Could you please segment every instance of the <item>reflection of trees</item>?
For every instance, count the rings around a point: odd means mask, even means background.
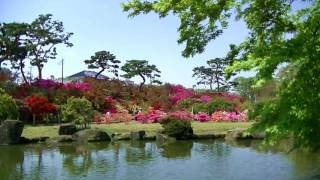
[[[296,174],[294,175],[301,176],[311,176],[320,175],[320,156],[319,152],[307,152],[303,150],[299,149],[301,150],[295,150],[285,156],[292,162],[293,166],[294,164]]]
[[[193,141],[174,141],[176,142],[166,143],[168,144],[164,144],[159,148],[162,150],[161,153],[162,156],[168,158],[186,158],[191,157],[191,152],[193,145]]]
[[[23,171],[24,151],[24,146],[1,146],[0,149],[0,177],[6,179],[22,179],[23,175]]]
[[[92,169],[97,169],[105,171],[107,171],[108,167],[108,166],[107,162],[105,158],[99,155],[99,151],[104,149],[108,147],[108,144],[103,143],[105,144],[95,144],[75,145],[61,146],[59,147],[60,151],[60,153],[64,155],[63,162],[63,166],[70,174],[75,175],[81,175],[86,174]]]
[[[155,144],[153,143],[149,143],[142,141],[131,141],[130,143],[126,145],[125,150],[125,160],[130,163],[137,163],[135,162],[141,163],[143,160],[143,162],[147,162],[154,157],[153,156],[153,155],[155,151]]]
[[[265,153],[268,152],[274,153],[281,154],[290,160],[294,168],[295,176],[299,176],[310,177],[320,174],[320,157],[319,152],[315,153],[316,152],[308,152],[307,150],[299,149],[292,149],[293,147],[293,139],[289,138],[281,141],[276,144],[273,145],[267,144],[260,140],[243,140],[227,141],[227,143],[233,146],[238,147],[245,147],[253,149],[259,152]]]
[[[230,155],[231,151],[231,149],[230,145],[223,142],[221,142],[217,140],[213,141],[197,141],[197,150],[201,152],[205,152],[207,154],[211,154],[217,157],[222,157]]]

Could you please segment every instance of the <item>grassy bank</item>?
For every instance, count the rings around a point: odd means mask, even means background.
[[[132,131],[137,131],[142,130],[146,131],[146,133],[150,134],[154,134],[158,131],[162,129],[161,125],[157,123],[151,124],[143,124],[135,122],[132,122],[128,124],[121,123],[117,124],[101,125],[92,125],[92,127],[96,127],[106,131],[109,133],[129,133]],[[204,123],[196,122],[192,122],[192,126],[194,130],[194,133],[199,134],[218,132],[222,132],[228,130],[236,128],[246,128],[250,127],[253,123],[218,123],[210,122]],[[29,138],[44,136],[53,137],[58,136],[58,132],[59,126],[26,126],[23,131],[22,136]]]

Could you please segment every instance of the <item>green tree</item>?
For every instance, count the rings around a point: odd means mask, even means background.
[[[10,96],[7,94],[6,94],[4,90],[0,88],[0,124],[5,120],[10,118],[15,119],[17,119],[19,115],[18,109],[14,99]]]
[[[197,80],[197,85],[209,85],[211,91],[213,89],[212,87],[213,83],[213,79],[214,77],[212,69],[204,66],[198,66],[200,67],[196,67],[193,69],[193,73],[192,77],[196,77],[198,81]]]
[[[229,17],[235,8],[237,19],[243,19],[249,31],[249,35],[243,42],[238,45],[232,45],[226,59],[230,59],[230,66],[225,69],[228,76],[235,72],[250,70],[254,70],[257,72],[256,79],[256,86],[261,86],[268,80],[273,78],[273,74],[279,65],[283,63],[294,64],[299,64],[294,77],[290,80],[283,82],[278,89],[274,99],[262,106],[262,110],[257,112],[255,117],[260,123],[255,127],[265,129],[270,140],[278,140],[289,135],[294,135],[295,147],[301,146],[315,148],[320,148],[320,122],[320,115],[318,112],[320,105],[320,78],[318,78],[320,71],[320,25],[319,21],[320,17],[320,0],[304,1],[309,4],[302,8],[293,8],[294,4],[292,0],[242,0],[238,1],[234,0],[186,0],[182,1],[162,0],[148,1],[132,0],[123,4],[123,9],[130,12],[129,16],[133,16],[143,13],[156,12],[160,17],[164,17],[171,13],[177,15],[180,19],[181,24],[178,30],[180,34],[178,41],[180,43],[185,43],[186,47],[182,54],[187,57],[203,52],[208,42],[216,38],[227,26]]]
[[[101,69],[95,76],[95,78],[99,78],[98,77],[103,71],[107,70],[112,73],[117,77],[118,77],[118,70],[120,61],[118,60],[116,60],[116,56],[107,51],[97,51],[94,56],[90,56],[92,57],[88,60],[84,60],[85,64],[87,64],[89,69],[97,69],[101,68]]]
[[[226,91],[230,88],[231,84],[231,83],[227,81],[224,77],[225,73],[224,74],[224,70],[227,64],[225,60],[221,58],[217,58],[209,60],[207,62],[208,67],[202,66],[193,68],[193,77],[197,77],[198,80],[197,85],[201,84],[208,85],[210,86],[210,90],[212,90],[215,83],[216,87],[217,92]]]
[[[92,122],[94,115],[94,110],[91,102],[84,98],[85,97],[81,98],[70,97],[67,101],[67,103],[63,105],[61,109],[62,113],[63,120],[69,122],[73,122],[78,125],[86,127]]]
[[[6,53],[6,48],[5,37],[3,25],[4,24],[0,23],[0,71],[2,67],[2,63],[7,60]]]
[[[255,91],[253,85],[254,87],[254,78],[252,77],[244,78],[246,77],[237,77],[234,81],[236,84],[234,88],[236,92],[240,94],[241,96],[245,98],[253,101],[255,98]]]
[[[26,38],[28,33],[29,25],[25,23],[4,23],[0,28],[0,40],[1,46],[0,55],[1,63],[6,60],[9,60],[11,63],[13,68],[19,70],[25,83],[28,83],[27,79],[26,79],[24,71],[25,63],[29,50],[28,52],[27,40]]]
[[[155,78],[159,78],[160,76],[161,71],[154,65],[149,65],[147,60],[128,60],[121,68],[121,70],[125,72],[127,74],[121,75],[125,78],[131,78],[136,76],[140,76],[142,79],[142,81],[139,87],[140,92],[141,91],[144,84],[145,84],[146,80],[146,78],[149,78],[151,83],[161,84],[161,82]]]
[[[63,23],[59,21],[52,19],[52,14],[47,14],[45,15],[41,15],[30,24],[28,35],[28,45],[30,53],[29,54],[29,59],[31,59],[31,65],[37,67],[38,73],[38,79],[42,79],[42,71],[44,64],[48,62],[49,59],[55,59],[57,54],[57,45],[64,44],[68,47],[74,46],[69,42],[69,38],[73,35],[73,33],[65,32],[64,31]]]

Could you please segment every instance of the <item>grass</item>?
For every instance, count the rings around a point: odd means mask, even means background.
[[[147,134],[154,134],[158,131],[162,129],[161,125],[157,123],[151,124],[143,124],[135,122],[131,122],[127,124],[121,123],[105,125],[92,125],[92,127],[96,127],[108,132],[109,133],[129,133],[133,131],[137,131],[142,130],[146,131]],[[198,122],[192,122],[192,126],[195,134],[203,134],[208,133],[221,132],[236,128],[248,128],[253,124],[248,122],[223,123],[223,122],[219,123],[211,122],[202,123]],[[58,132],[59,126],[27,126],[24,128],[22,136],[27,138],[31,138],[43,136],[54,137],[58,136]]]

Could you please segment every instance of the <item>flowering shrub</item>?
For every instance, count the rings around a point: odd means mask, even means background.
[[[24,104],[28,107],[29,111],[33,114],[33,123],[35,126],[35,120],[36,116],[40,116],[41,117],[46,114],[54,113],[56,110],[56,108],[54,104],[48,102],[47,98],[42,97],[38,96],[29,96],[31,97],[27,97],[24,101]]]
[[[194,114],[194,118],[196,121],[205,122],[206,122],[210,120],[210,116],[206,113],[202,112],[197,113],[195,116]]]
[[[70,82],[71,83],[67,83],[63,85],[64,89],[68,90],[72,90],[87,91],[91,89],[91,88],[90,84],[86,83]]]
[[[130,122],[133,118],[133,116],[126,111],[122,111],[124,112],[112,113],[111,114],[111,123],[115,123],[126,122],[124,123]]]
[[[105,113],[107,114],[96,114],[94,117],[94,123],[99,124],[107,124],[111,123],[111,114],[109,113]]]
[[[64,85],[61,83],[59,83],[52,80],[48,80],[40,79],[42,80],[38,80],[32,83],[31,85],[39,88],[45,89],[49,89],[53,88],[55,89],[60,88]]]
[[[133,116],[126,111],[124,111],[122,112],[112,113],[108,112],[102,115],[100,114],[96,115],[94,119],[94,122],[98,124],[102,124],[117,123],[126,122],[124,123],[130,122],[133,118]]]
[[[238,113],[234,112],[216,111],[218,112],[214,112],[211,116],[211,120],[219,122],[217,121],[233,122],[238,121],[243,122],[247,121],[247,111],[242,112]]]
[[[146,113],[140,112],[135,116],[135,118],[136,120],[142,123],[154,123],[159,122],[162,118],[166,117],[167,114],[164,112],[160,110],[156,110],[152,108]]]
[[[27,97],[24,101],[25,105],[27,105],[29,109],[32,114],[39,115],[47,113],[52,113],[56,111],[56,107],[51,103],[49,103],[47,99],[43,97],[35,96],[29,96],[31,97]]]
[[[171,85],[170,87],[170,91],[172,95],[169,98],[170,101],[174,104],[175,104],[179,101],[186,98],[191,97],[194,95],[192,90],[186,89],[182,86],[180,85]]]
[[[212,98],[210,96],[206,95],[203,95],[199,98],[201,102],[206,103],[210,102]]]
[[[193,116],[191,112],[183,111],[178,111],[174,112],[170,112],[169,111],[168,116],[173,118],[175,119],[184,120],[192,120],[193,118]]]

